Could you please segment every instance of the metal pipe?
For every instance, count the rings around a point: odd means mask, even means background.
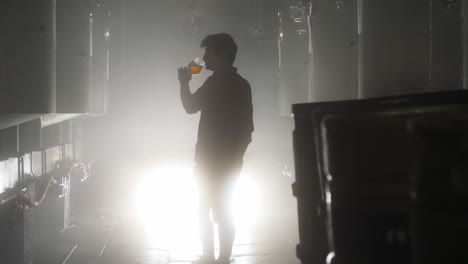
[[[52,183],[56,184],[57,183],[54,178],[55,177],[49,176],[47,176],[47,183],[44,189],[37,195],[34,198],[29,196],[26,191],[31,187],[24,188],[27,190],[19,195],[22,202],[30,207],[36,207],[42,204],[47,193]],[[31,185],[36,182],[35,180],[34,182],[29,185]]]
[[[364,42],[362,38],[363,14],[363,1],[365,0],[357,0],[357,6],[356,10],[357,14],[357,46],[358,44],[357,51],[357,98],[361,100],[364,96],[363,79],[364,74],[363,73],[364,69],[363,68],[363,56]]]
[[[313,43],[312,34],[312,21],[314,9],[313,2],[311,1],[310,0],[307,6],[308,12],[307,16],[308,32],[308,43],[309,41],[308,50],[308,57],[309,55],[308,62],[308,102],[313,102],[316,97],[315,93],[314,92],[316,87],[315,86],[314,72],[315,72]]]
[[[468,1],[463,0],[465,1],[461,1],[461,6],[460,11],[461,9],[462,30],[462,44],[463,64],[463,77],[462,75],[463,81],[463,89],[468,89]]]
[[[19,197],[19,194],[15,189],[11,191],[12,193],[10,194],[5,198],[1,200],[0,201],[0,206],[2,206],[11,202],[15,200]]]
[[[428,90],[431,91],[432,89],[432,80],[433,60],[433,0],[429,0],[429,48],[429,65],[428,84]]]
[[[8,195],[4,198],[0,200],[0,206],[8,204],[19,199],[23,203],[31,207],[36,207],[42,204],[46,195],[47,195],[49,189],[52,184],[59,184],[56,178],[60,175],[60,171],[56,171],[54,173],[45,174],[45,176],[35,178],[27,187],[21,188],[16,188],[12,189]],[[77,171],[77,169],[85,175],[81,180],[82,181],[86,180],[89,176],[89,172],[91,164],[87,166],[84,162],[76,162],[71,165],[69,169],[66,177],[69,178],[71,177],[72,173]],[[33,184],[37,184],[35,182],[46,179],[47,183],[43,189],[33,197],[27,194]]]

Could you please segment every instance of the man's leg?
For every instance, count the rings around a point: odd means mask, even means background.
[[[212,206],[212,202],[213,194],[212,195],[213,184],[206,176],[207,171],[201,171],[201,167],[197,167],[197,171],[199,195],[198,216],[200,235],[202,245],[203,253],[201,257],[196,261],[192,264],[210,264],[214,262],[214,228],[212,220],[210,214]]]
[[[224,212],[218,221],[219,238],[220,246],[220,254],[218,260],[219,263],[229,263],[232,254],[232,250],[235,238],[235,225],[232,213],[230,212]]]
[[[233,205],[234,191],[235,185],[238,175],[229,175],[222,186],[219,186],[222,188],[220,196],[220,200],[218,204],[216,209],[217,213],[217,219],[219,234],[220,250],[220,254],[218,259],[218,263],[222,264],[226,263],[230,263],[230,259],[232,254],[232,250],[235,238],[236,229],[235,228],[235,222],[233,212]]]
[[[203,252],[202,256],[197,260],[191,263],[193,264],[211,264],[215,263],[214,252],[214,239],[213,224],[210,219],[208,213],[208,217],[200,216],[200,235],[202,244]]]
[[[210,259],[214,259],[214,230],[212,221],[210,217],[210,207],[204,206],[200,206],[199,219],[200,236],[202,244],[203,252],[202,258]]]

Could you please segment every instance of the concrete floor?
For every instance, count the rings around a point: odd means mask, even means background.
[[[189,248],[165,247],[163,243],[158,245],[150,244],[146,238],[147,232],[133,217],[120,217],[88,216],[82,215],[75,219],[75,226],[63,232],[64,242],[62,251],[59,255],[64,260],[60,261],[56,258],[57,263],[70,264],[153,264],[170,263],[174,264],[191,263],[202,251],[198,248]],[[233,250],[232,263],[241,264],[267,263],[290,264],[300,264],[295,255],[295,246],[297,242],[297,233],[295,224],[290,221],[291,216],[285,216],[281,218],[270,219],[268,225],[262,224],[247,228],[239,228]],[[185,237],[179,237],[174,240],[183,242]],[[50,264],[51,258],[46,261]]]
[[[70,223],[73,227],[66,229],[56,240],[48,237],[35,242],[34,257],[34,264],[131,264],[190,263],[201,254],[195,217],[196,213],[191,186],[180,185],[181,182],[189,182],[192,176],[191,169],[186,170],[164,173],[162,179],[157,181],[145,181],[143,176],[124,177],[119,174],[128,175],[134,171],[125,171],[113,173],[102,173],[102,175],[111,175],[119,179],[132,179],[128,182],[107,180],[102,177],[94,177],[84,183],[76,183],[74,191],[75,199],[74,208]],[[290,193],[291,179],[280,175],[275,178],[267,171],[265,175],[252,173],[253,186],[257,186],[260,192],[249,193],[250,188],[244,188],[236,197],[244,197],[240,211],[235,214],[242,220],[237,226],[237,232],[233,252],[232,263],[243,264],[265,263],[300,264],[295,255],[295,247],[298,243],[297,210],[296,200]],[[41,226],[45,226],[52,216],[44,213],[41,218]],[[257,206],[249,206],[254,203],[257,194]],[[148,179],[159,179],[157,174]],[[53,217],[59,219],[62,212]],[[61,207],[57,204],[52,209]],[[106,190],[104,196],[101,190]],[[121,182],[121,186],[114,183]]]

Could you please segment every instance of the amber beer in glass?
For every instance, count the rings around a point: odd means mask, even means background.
[[[188,71],[192,74],[199,74],[203,68],[204,64],[203,60],[196,58],[196,59],[189,63],[188,67]]]

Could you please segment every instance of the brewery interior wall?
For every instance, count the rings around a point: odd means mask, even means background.
[[[285,0],[271,1],[201,1],[203,8],[194,12],[189,4],[179,1],[166,2],[109,0],[105,1],[56,1],[6,0],[0,9],[0,28],[3,32],[0,43],[0,113],[36,114],[44,120],[43,113],[112,113],[104,117],[88,120],[86,128],[89,136],[84,149],[95,158],[105,159],[110,164],[131,157],[136,160],[148,156],[169,160],[179,158],[184,161],[191,160],[191,144],[195,139],[195,133],[188,133],[196,124],[195,120],[183,116],[179,105],[174,70],[200,51],[198,44],[205,34],[228,30],[237,38],[240,49],[238,60],[239,69],[252,84],[256,119],[256,132],[249,158],[258,162],[263,161],[276,168],[292,165],[290,105],[294,103],[319,102],[455,89],[461,89],[463,79],[466,87],[467,62],[466,43],[466,19],[461,24],[460,13],[467,10],[465,0],[460,5],[443,5],[444,1],[427,0],[407,1],[364,0],[344,1],[314,0],[304,2],[311,5],[310,36],[297,34],[297,26],[289,16],[289,8],[300,1]],[[6,161],[0,162],[2,187],[9,188],[14,186],[17,178],[18,147],[27,141],[17,142],[18,126],[14,124],[0,131],[0,156]],[[282,63],[278,70],[278,10],[282,10],[285,19]],[[34,129],[31,136],[39,139],[41,130]],[[194,82],[194,86],[201,85],[202,74]],[[0,119],[7,122],[11,116],[2,115]],[[197,23],[194,29],[190,21],[194,16]],[[109,23],[112,27],[109,41]],[[109,81],[109,72],[114,74]]]

